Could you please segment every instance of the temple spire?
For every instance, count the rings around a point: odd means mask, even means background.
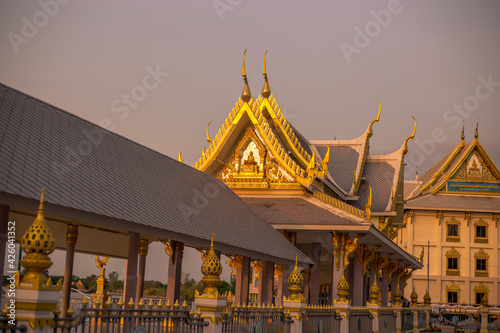
[[[465,128],[464,122],[463,121],[463,126],[461,136],[461,137],[462,142],[465,138],[464,130]]]
[[[247,49],[245,49],[243,56],[242,76],[245,84],[244,83],[244,88],[242,93],[241,98],[244,102],[249,102],[251,98],[251,94],[247,79],[246,75],[245,64],[245,56]]]
[[[478,137],[478,117],[477,120],[476,127],[474,135],[475,139],[479,138]]]
[[[268,80],[266,66],[266,61],[267,49],[264,56],[263,73],[263,75],[265,80],[263,88],[261,93],[264,98],[268,98],[270,96],[271,92],[271,91]]]

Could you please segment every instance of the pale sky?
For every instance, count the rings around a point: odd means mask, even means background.
[[[194,164],[206,142],[205,126],[211,120],[210,133],[214,135],[240,95],[243,88],[241,65],[243,51],[247,48],[247,74],[253,97],[258,96],[263,86],[262,67],[264,51],[268,49],[267,66],[271,90],[290,121],[307,139],[350,139],[360,136],[378,112],[377,98],[382,104],[382,115],[370,143],[372,154],[385,154],[398,150],[413,128],[412,114],[418,119],[416,140],[409,143],[406,179],[413,179],[415,164],[421,174],[459,142],[462,120],[466,127],[466,141],[471,142],[476,122],[479,117],[479,138],[496,164],[500,164],[500,1],[431,0],[371,1],[240,0],[154,1],[41,0],[37,1],[0,1],[0,82],[22,91],[95,123],[110,122],[115,132],[174,158],[182,150],[185,163]],[[194,258],[190,268],[195,276],[200,277]]]

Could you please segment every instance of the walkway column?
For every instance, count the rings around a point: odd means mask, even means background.
[[[311,257],[313,264],[310,273],[310,293],[309,291],[310,298],[308,304],[312,304],[316,305],[319,304],[320,282],[321,248],[321,243],[312,243],[312,253]]]
[[[74,256],[75,246],[77,241],[78,233],[78,225],[73,225],[69,224],[67,227],[66,241],[67,245],[66,254],[66,258],[64,275],[61,305],[61,316],[62,318],[66,317],[66,312],[69,307],[72,280],[73,272]]]
[[[250,258],[245,256],[240,256],[235,256],[235,261],[237,264],[235,271],[236,278],[235,291],[235,304],[242,304],[248,302],[249,290],[249,284],[250,262]]]
[[[124,281],[123,301],[126,305],[130,299],[134,297],[136,293],[137,277],[138,256],[139,242],[139,234],[135,232],[130,232],[129,237],[128,252],[128,256],[126,262],[126,277]],[[138,299],[134,302],[138,303]]]
[[[274,263],[262,259],[262,270],[260,274],[259,284],[258,291],[258,298],[257,302],[263,304],[268,304],[272,303],[272,299],[274,276]]]
[[[352,292],[352,305],[357,306],[362,306],[363,294],[363,290],[365,289],[365,285],[363,283],[363,247],[359,245],[355,253],[353,264],[354,264],[353,271],[353,278],[352,276],[353,285],[351,285],[350,289]]]
[[[1,205],[0,206],[0,252],[5,253],[2,255],[0,255],[0,271],[3,277],[4,267],[4,262],[6,250],[7,240],[7,236],[9,217],[9,206]],[[16,269],[9,269],[9,271],[13,271]],[[21,247],[19,247],[19,251],[21,251]]]
[[[180,296],[181,275],[182,267],[182,262],[184,246],[184,243],[169,240],[169,244],[170,250],[166,253],[170,255],[168,267],[168,272],[167,291],[166,296],[168,302],[169,300],[171,304],[174,304],[176,300],[178,300]],[[166,252],[167,250],[167,244],[166,246]]]
[[[143,296],[143,292],[145,275],[146,257],[148,253],[148,248],[149,242],[147,239],[141,238],[139,242],[139,266],[137,283],[136,292],[136,300],[139,301]]]
[[[389,284],[388,277],[388,268],[387,266],[382,268],[381,290],[381,306],[383,307],[387,307],[388,305],[388,282]]]
[[[276,264],[275,267],[275,274],[277,286],[277,293],[275,303],[277,305],[282,305],[283,301],[284,277],[284,264]]]
[[[391,302],[393,305],[395,301],[394,294],[395,290],[398,289],[397,277],[394,276],[394,274],[391,278],[390,284],[391,288]]]

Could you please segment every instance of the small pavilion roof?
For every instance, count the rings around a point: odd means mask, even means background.
[[[151,238],[166,238],[185,242],[187,246],[209,247],[211,232],[215,233],[215,248],[225,253],[246,255],[255,258],[288,263],[294,261],[297,253],[300,263],[311,264],[310,260],[300,252],[247,205],[222,182],[202,172],[40,100],[4,85],[0,83],[0,204],[9,205],[16,213],[36,210],[41,189],[45,188],[45,210],[49,218],[93,226],[97,229],[122,232],[137,232]],[[17,236],[22,237],[22,229]]]

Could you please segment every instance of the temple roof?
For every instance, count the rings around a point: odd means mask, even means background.
[[[222,182],[202,172],[49,104],[4,85],[0,83],[0,204],[31,210],[36,208],[41,188],[45,188],[46,212],[97,227],[137,232],[147,236],[178,240],[192,246],[208,246],[211,233],[215,233],[215,247],[226,253],[236,253],[278,262],[293,262],[297,253],[300,262],[310,264],[309,260],[247,205]]]
[[[435,195],[427,194],[426,195],[414,198],[408,201],[404,209],[420,209],[437,210],[460,211],[483,212],[500,213],[500,197],[482,196],[451,195],[445,195],[439,194]]]

